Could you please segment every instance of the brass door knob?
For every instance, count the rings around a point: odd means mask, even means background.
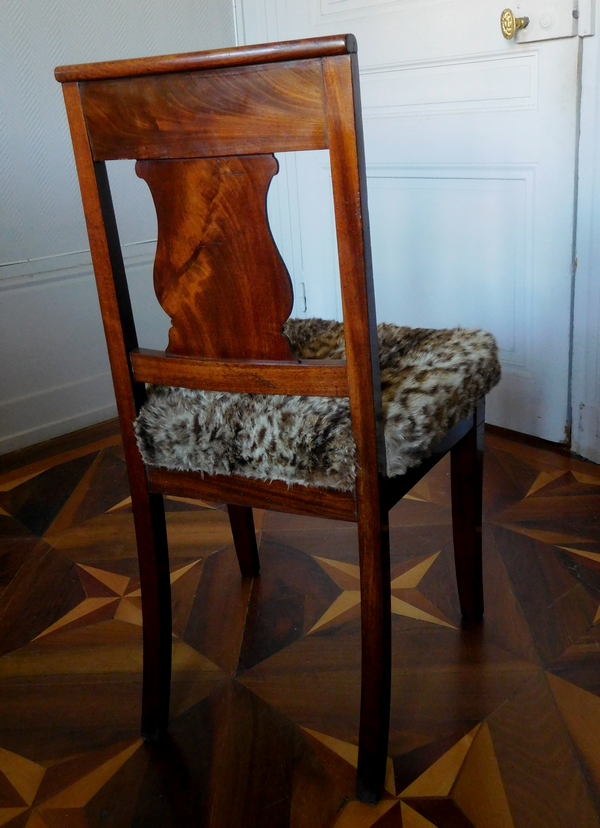
[[[501,27],[502,33],[505,39],[509,40],[513,38],[517,30],[527,27],[530,18],[524,17],[515,18],[511,9],[507,8],[501,14]]]

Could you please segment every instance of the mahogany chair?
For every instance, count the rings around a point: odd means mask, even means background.
[[[390,708],[391,634],[388,512],[444,454],[451,450],[452,506],[456,569],[463,618],[482,618],[481,520],[483,401],[470,402],[470,412],[425,452],[419,465],[398,476],[387,476],[378,346],[374,305],[355,38],[350,35],[199,53],[62,67],[54,73],[63,86],[113,376],[129,476],[140,564],[144,646],[142,735],[154,741],[167,731],[171,659],[171,613],[168,552],[163,497],[166,493],[227,503],[241,575],[258,576],[259,564],[251,506],[358,523],[361,586],[362,675],[357,798],[374,804],[381,795],[385,777]],[[145,463],[136,443],[134,423],[149,395],[145,384],[251,395],[293,395],[348,400],[356,461],[355,485],[349,490],[240,476],[171,469]],[[331,164],[344,319],[345,359],[297,359],[281,330],[292,310],[291,282],[270,235],[266,213],[266,192],[277,167],[273,152],[329,149]],[[160,302],[173,321],[165,352],[139,349],[105,164],[106,160],[137,159],[137,173],[149,183],[158,214],[159,234],[154,285]]]

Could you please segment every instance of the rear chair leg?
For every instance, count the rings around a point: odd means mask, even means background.
[[[362,664],[361,681],[361,703],[356,795],[360,801],[376,805],[383,792],[386,772],[389,731],[391,680],[391,605],[389,535],[387,513],[380,513],[376,505],[371,511],[367,504],[367,515],[359,515],[358,527],[359,539],[361,594]]]
[[[260,569],[260,564],[253,517],[253,512],[251,507],[228,504],[227,507],[237,556],[242,576],[247,577],[253,577],[258,576]]]
[[[172,631],[170,578],[165,514],[162,495],[149,494],[144,484],[138,484],[132,492],[132,500],[138,549],[143,620],[143,677],[142,700],[142,738],[155,742],[166,734],[168,725],[171,671]]]
[[[483,399],[473,413],[473,428],[451,449],[451,487],[454,551],[458,590],[462,616],[467,621],[479,621],[483,617],[484,607],[482,569],[482,506],[484,430],[485,420],[485,405]]]

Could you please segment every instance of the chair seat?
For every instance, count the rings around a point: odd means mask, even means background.
[[[347,398],[297,397],[222,393],[154,386],[135,423],[138,445],[146,464],[176,470],[238,476],[347,490],[353,489],[356,474],[355,447],[352,435],[349,402]],[[450,329],[440,330],[402,327],[379,323],[378,333],[388,477],[398,476],[420,463],[439,439],[473,410],[474,405],[498,383],[501,373],[494,336],[481,330]],[[299,359],[341,359],[346,355],[342,323],[317,319],[289,319],[283,329]]]

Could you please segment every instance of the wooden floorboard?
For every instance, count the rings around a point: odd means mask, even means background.
[[[600,828],[600,468],[557,450],[495,430],[486,446],[484,550],[486,615],[483,625],[461,626],[453,569],[448,460],[432,470],[390,514],[393,604],[393,684],[388,774],[385,797],[375,809],[353,801],[360,680],[360,611],[356,528],[350,523],[257,511],[262,575],[256,579],[241,580],[224,507],[184,497],[167,499],[174,616],[174,662],[170,738],[154,747],[140,742],[141,612],[136,554],[125,466],[114,422],[0,459],[0,825],[15,828],[188,828],[370,828]]]

